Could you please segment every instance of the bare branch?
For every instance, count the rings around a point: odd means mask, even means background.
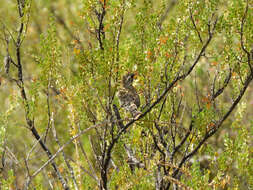
[[[224,85],[220,88],[213,94],[212,95],[211,101],[212,101],[217,98],[220,94],[222,94],[225,88],[226,88],[230,81],[232,74],[231,68],[229,72],[229,73],[224,82]],[[213,91],[214,93],[214,88]]]
[[[184,163],[190,158],[197,153],[197,152],[202,145],[212,136],[216,133],[223,123],[228,117],[232,112],[240,101],[248,87],[250,83],[253,79],[253,75],[249,74],[245,82],[245,84],[237,97],[229,109],[219,121],[217,122],[216,123],[210,131],[208,131],[204,137],[194,149],[194,150],[189,153],[190,154],[185,155],[179,164],[178,168],[181,168]],[[178,174],[179,170],[177,168],[173,173],[172,177],[173,176],[174,177]]]
[[[203,43],[203,41],[199,31],[197,27],[194,19],[192,14],[192,10],[190,7],[190,17],[195,30],[196,31],[198,36],[201,43],[202,45]]]
[[[250,62],[251,58],[250,52],[245,48],[243,37],[244,33],[244,26],[246,19],[248,11],[248,5],[249,7],[248,3],[249,4],[248,0],[246,2],[246,6],[245,11],[243,15],[241,23],[240,38],[241,46],[243,50],[247,55],[248,61],[248,65],[250,69],[252,74],[253,74],[253,70],[252,66]]]
[[[37,171],[33,173],[31,177],[33,177],[33,178],[41,172],[43,168],[44,168],[49,164],[53,162],[53,161],[60,152],[62,152],[65,147],[71,143],[76,139],[82,135],[86,133],[92,129],[99,127],[101,127],[108,123],[108,121],[103,121],[105,122],[102,122],[98,124],[92,126],[80,132],[76,135],[74,136],[59,148],[57,152],[51,156],[49,160],[40,167]]]
[[[64,160],[69,171],[73,182],[74,184],[75,190],[78,190],[79,189],[77,183],[75,176],[74,171],[72,167],[67,159],[65,154],[64,151],[62,151],[63,159]],[[53,135],[59,147],[61,147],[61,144],[58,138],[58,137],[54,124],[53,115],[52,117],[52,127]]]

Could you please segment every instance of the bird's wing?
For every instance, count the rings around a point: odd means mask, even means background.
[[[137,101],[138,104],[139,99],[139,98],[138,94],[133,94],[133,93],[127,90],[123,89],[120,89],[118,93],[118,97],[120,101],[120,106],[131,113],[134,118],[135,118],[139,115],[141,114],[139,113],[142,113],[137,110],[138,109],[138,105],[136,105],[136,101]],[[137,95],[138,96],[137,98],[138,100],[136,100],[136,96]]]
[[[130,102],[134,102],[134,98],[131,93],[124,89],[120,89],[122,90],[119,90],[118,95],[118,97],[120,101],[121,107],[123,107],[127,106]]]
[[[134,99],[134,102],[137,107],[137,109],[140,105],[140,98],[138,94],[137,93],[133,95]]]

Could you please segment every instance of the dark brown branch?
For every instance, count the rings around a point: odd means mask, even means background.
[[[98,12],[96,9],[94,10],[98,20],[99,24],[98,29],[96,29],[96,35],[98,42],[99,40],[99,45],[101,50],[104,50],[103,41],[105,38],[104,23],[103,24],[106,12],[106,2],[105,0],[103,5],[103,3],[100,3],[102,8],[101,12]]]
[[[91,130],[96,128],[101,127],[108,123],[108,121],[104,121],[100,123],[92,126],[81,131],[76,135],[74,136],[70,139],[58,149],[54,155],[52,155],[50,159],[46,161],[47,162],[43,164],[37,171],[33,173],[31,177],[33,177],[33,178],[37,175],[47,166],[51,163],[53,162],[53,161],[56,157],[57,156],[62,152],[65,147],[66,147],[75,140],[84,134]]]
[[[167,144],[165,139],[164,138],[164,134],[163,136],[162,130],[159,126],[157,122],[156,121],[154,125],[155,127],[158,132],[160,141],[161,141],[161,143],[166,150],[168,154],[169,152],[167,149]]]
[[[21,40],[24,30],[24,21],[22,21],[24,15],[23,10],[24,6],[20,0],[17,0],[18,3],[19,17],[21,21],[20,26],[18,30],[18,34],[16,42],[15,41],[16,51],[17,66],[18,74],[18,87],[20,88],[21,96],[22,97],[25,109],[25,115],[27,124],[30,130],[37,141],[38,141],[42,148],[46,153],[49,158],[53,157],[50,151],[47,147],[42,140],[35,127],[33,119],[31,119],[30,109],[24,85],[23,76],[23,70],[21,60],[21,48],[22,40]],[[68,190],[69,188],[65,180],[60,173],[57,166],[56,166],[55,162],[52,162],[51,164],[55,171],[60,182],[65,190]]]
[[[75,190],[78,190],[79,189],[77,183],[75,176],[75,175],[74,171],[72,167],[67,159],[66,155],[64,151],[62,151],[63,159],[66,164],[67,167],[70,173],[70,175],[74,184]],[[54,124],[53,122],[52,127],[53,135],[55,139],[55,140],[59,147],[61,147],[62,146],[59,140],[56,130],[54,126]]]
[[[191,73],[193,69],[199,61],[200,59],[203,55],[213,36],[213,33],[216,27],[216,26],[218,19],[217,17],[213,25],[213,29],[211,29],[211,25],[209,22],[208,27],[208,32],[209,36],[208,39],[202,48],[200,52],[195,60],[193,64],[188,71],[189,72],[187,72],[183,75],[179,78],[182,78],[179,80],[183,79]]]
[[[229,73],[224,82],[223,86],[216,91],[212,96],[211,101],[212,101],[217,98],[220,94],[222,94],[224,90],[227,86],[228,85],[232,75],[232,73],[231,68],[229,72]]]
[[[131,167],[132,172],[133,172],[135,167],[142,168],[144,168],[144,164],[136,158],[130,146],[125,144],[124,143],[124,147],[126,152],[128,156],[128,161],[130,169]],[[113,105],[113,109],[117,119],[117,121],[119,128],[125,127],[123,123],[117,107],[114,103]]]
[[[198,36],[201,43],[202,45],[203,43],[203,41],[200,33],[197,27],[192,14],[192,9],[190,9],[190,17],[195,30],[196,31]]]
[[[113,109],[117,120],[118,124],[120,127],[120,128],[124,128],[124,126],[123,122],[119,113],[119,111],[116,105],[114,103],[113,105]]]
[[[201,57],[205,51],[211,40],[213,36],[213,33],[215,29],[218,18],[217,17],[213,25],[213,29],[211,29],[211,25],[209,22],[208,27],[209,38],[203,46],[193,64],[185,74],[179,75],[179,72],[178,74],[175,78],[167,87],[161,95],[152,103],[150,107],[136,118],[135,118],[130,121],[125,125],[121,125],[122,127],[118,133],[109,145],[106,151],[104,156],[103,167],[101,172],[102,182],[101,187],[106,188],[107,180],[107,170],[111,157],[112,150],[115,144],[119,139],[124,132],[133,124],[137,121],[144,117],[147,114],[158,104],[175,85],[178,81],[185,79],[192,71],[199,61]]]
[[[192,119],[188,130],[184,137],[181,141],[174,149],[171,155],[171,161],[172,161],[175,154],[176,153],[177,153],[179,149],[183,146],[186,141],[191,133],[193,127],[193,123],[194,123]]]
[[[165,159],[166,155],[165,152],[162,150],[158,144],[158,142],[154,133],[153,132],[152,130],[151,133],[155,146],[157,149],[163,156]]]
[[[244,26],[246,19],[248,11],[248,7],[249,5],[248,0],[247,0],[246,5],[245,11],[243,15],[243,17],[241,23],[240,38],[241,46],[243,50],[246,54],[248,59],[248,65],[251,71],[251,74],[253,74],[253,69],[251,63],[251,57],[250,53],[245,47],[243,38],[244,30]]]
[[[50,96],[49,91],[51,83],[50,84],[50,80],[48,77],[48,84],[46,92],[47,100],[47,108],[48,122],[45,135],[44,139],[44,143],[46,144],[46,140],[50,129],[51,127],[51,118],[52,120],[50,105]]]
[[[164,100],[161,106],[157,120],[159,121],[162,114],[162,112],[165,106],[166,100],[167,102],[167,98],[168,94],[164,99]]]
[[[178,167],[179,168],[174,171],[172,176],[174,177],[178,174],[179,170],[185,162],[189,159],[194,155],[195,155],[202,145],[212,136],[216,133],[223,123],[228,117],[232,112],[240,101],[248,87],[253,78],[253,75],[251,74],[249,74],[246,80],[245,84],[240,92],[238,96],[224,116],[217,122],[216,123],[212,130],[208,131],[204,137],[194,149],[194,150],[185,156],[184,156],[179,165]]]

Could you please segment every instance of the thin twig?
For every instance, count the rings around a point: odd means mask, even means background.
[[[249,58],[251,57],[250,53],[245,47],[243,38],[244,32],[244,26],[246,19],[248,11],[248,7],[249,5],[248,0],[247,0],[246,5],[246,6],[242,19],[241,23],[240,38],[241,46],[243,50],[247,55],[248,61],[248,65],[250,69],[252,74],[253,74],[253,68],[250,62],[251,59]]]
[[[107,121],[103,121],[105,122],[102,122],[98,124],[92,126],[84,130],[83,130],[76,135],[74,136],[59,148],[57,152],[51,156],[49,160],[44,163],[38,170],[31,175],[32,178],[33,176],[33,178],[41,172],[41,170],[43,170],[48,164],[52,163],[54,159],[55,159],[57,155],[58,156],[60,152],[62,152],[64,148],[82,135],[95,128],[104,126],[104,125],[109,122]]]

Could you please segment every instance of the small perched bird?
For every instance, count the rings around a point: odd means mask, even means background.
[[[136,90],[133,86],[133,82],[135,74],[133,73],[129,73],[125,75],[124,75],[122,79],[122,88],[119,90],[118,95],[118,99],[119,97],[121,107],[128,111],[132,114],[133,118],[137,118],[141,113],[142,112],[138,111],[138,107],[140,106],[140,98]]]

